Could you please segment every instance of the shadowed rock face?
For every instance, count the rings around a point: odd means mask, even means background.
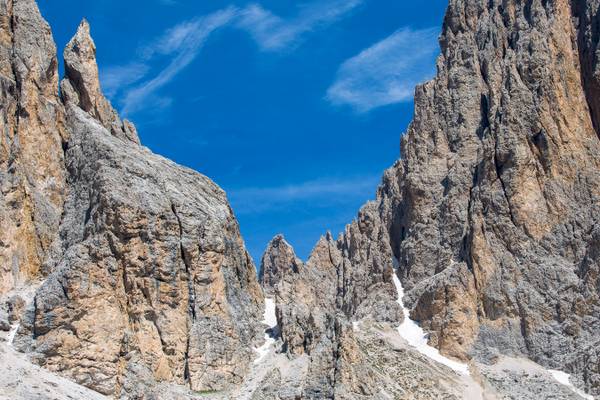
[[[58,96],[56,53],[49,28],[32,0],[0,1],[2,112],[2,140],[0,150],[2,194],[0,198],[1,245],[0,250],[0,295],[22,282],[44,280],[23,318],[16,342],[22,350],[32,351],[35,359],[41,364],[101,393],[132,398],[143,398],[148,382],[168,382],[188,385],[194,391],[215,391],[241,382],[254,356],[252,349],[262,335],[259,323],[264,303],[253,262],[244,247],[237,222],[229,206],[225,193],[208,178],[156,155],[139,145],[134,126],[121,120],[101,92],[93,42],[87,22],[83,22],[65,50],[65,79],[62,83],[62,103]]]
[[[313,315],[301,319],[303,312],[287,312],[295,317],[279,320],[284,342],[286,330],[298,337],[317,334],[309,343],[326,343],[333,355],[327,362],[313,363],[314,367],[339,376],[340,349],[344,342],[332,332],[342,332],[344,326],[363,317],[389,315],[391,294],[390,277],[395,263],[407,293],[406,302],[412,309],[411,316],[431,332],[430,343],[447,355],[461,359],[492,360],[497,354],[524,355],[547,367],[567,370],[578,377],[580,387],[600,395],[600,371],[597,359],[598,331],[600,327],[599,280],[600,143],[594,126],[597,110],[597,1],[500,1],[450,0],[443,28],[437,78],[416,89],[414,120],[402,140],[401,159],[385,175],[376,200],[366,205],[337,241],[322,240],[309,260],[314,278],[307,271],[294,281],[277,305],[282,310],[300,299],[293,297],[304,287],[318,286],[318,301],[335,305],[331,309],[310,307]],[[327,321],[320,330],[303,321]]]

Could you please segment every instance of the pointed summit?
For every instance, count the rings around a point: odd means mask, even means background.
[[[69,42],[64,51],[65,77],[61,83],[61,92],[64,104],[77,106],[99,121],[112,135],[127,141],[139,143],[137,132],[133,124],[126,120],[122,121],[116,111],[102,93],[96,57],[96,46],[90,34],[90,26],[87,20],[83,18],[75,35]]]
[[[96,58],[96,49],[95,44],[90,35],[90,26],[85,18],[81,22],[75,35],[69,42],[64,51],[65,75],[65,82],[63,82],[63,96],[67,102],[72,102],[76,104],[85,111],[90,112],[94,110],[97,96],[101,93],[97,63]],[[64,87],[69,83],[71,87]]]
[[[340,257],[339,250],[337,246],[337,243],[330,231],[327,231],[325,235],[321,236],[319,240],[312,250],[306,265],[312,266],[316,266],[319,268],[323,269],[335,270],[340,261]]]
[[[288,243],[282,235],[276,235],[268,245],[262,258],[261,263],[261,269],[259,275],[259,279],[266,295],[273,295],[277,284],[282,281],[287,273],[298,273],[302,266],[302,261],[296,255],[292,246]]]

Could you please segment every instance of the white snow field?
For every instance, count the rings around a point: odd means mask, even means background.
[[[12,347],[16,334],[20,326],[21,325],[17,323],[12,326],[10,331],[7,337],[7,344]]]
[[[583,398],[589,400],[594,400],[593,396],[587,394],[581,390],[575,387],[570,381],[570,375],[562,371],[556,370],[547,370],[553,376],[555,380],[564,385],[568,387],[574,392]]]
[[[263,316],[263,323],[267,325],[270,329],[265,330],[265,343],[258,348],[253,349],[260,355],[254,360],[254,364],[260,363],[264,357],[268,354],[270,347],[274,344],[276,340],[269,334],[269,330],[275,328],[277,325],[277,320],[275,310],[275,304],[274,300],[269,298],[265,298],[265,310]]]
[[[398,293],[398,297],[397,302],[401,307],[403,311],[404,319],[402,323],[397,329],[400,335],[413,347],[420,353],[437,362],[445,365],[457,372],[464,375],[470,375],[468,365],[450,359],[441,355],[438,349],[428,345],[427,335],[421,327],[410,318],[409,310],[403,304],[404,290],[395,270],[393,276],[393,282]]]

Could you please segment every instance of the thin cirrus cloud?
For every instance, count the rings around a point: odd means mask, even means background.
[[[263,51],[279,51],[298,43],[304,34],[308,33],[331,24],[342,18],[361,4],[363,0],[335,0],[317,2],[300,7],[298,16],[292,20],[285,20],[256,4],[249,6],[241,11],[237,26],[242,29],[248,31]]]
[[[101,75],[101,80],[104,93],[109,97],[114,97],[121,88],[134,84],[142,79],[149,72],[150,68],[149,66],[141,62],[132,62],[130,64],[105,68],[100,71]]]
[[[303,206],[301,204],[318,202],[322,207],[330,206],[350,201],[361,200],[375,192],[376,187],[380,180],[380,174],[376,175],[353,177],[341,179],[322,179],[281,186],[269,187],[255,187],[243,188],[231,191],[227,194],[238,214],[259,214],[276,210],[287,209],[294,206]]]
[[[306,34],[325,27],[344,17],[363,2],[363,0],[320,0],[299,7],[297,18],[289,19],[281,18],[256,3],[243,8],[231,6],[208,15],[181,23],[169,29],[160,37],[140,50],[138,59],[126,65],[109,67],[102,71],[104,79],[104,90],[109,97],[116,98],[121,106],[121,112],[126,115],[134,113],[144,107],[164,107],[171,104],[171,98],[157,95],[158,91],[174,79],[177,75],[194,61],[211,34],[220,28],[230,26],[247,32],[255,40],[262,51],[283,51],[300,43]],[[140,82],[149,72],[154,62],[165,57],[172,57],[167,66],[150,79]],[[173,3],[168,0],[162,0],[163,3]]]
[[[126,92],[122,101],[122,112],[126,115],[138,111],[142,105],[148,106],[148,101],[159,107],[170,104],[170,99],[157,97],[155,93],[167,84],[174,78],[194,60],[208,38],[214,31],[226,25],[235,17],[237,11],[233,6],[198,19],[182,23],[168,30],[164,35],[151,45],[145,47],[142,51],[142,58],[147,61],[158,56],[173,56],[169,64],[154,77],[134,87]]]
[[[412,30],[404,28],[366,49],[343,63],[338,69],[334,83],[329,87],[326,97],[328,101],[334,105],[340,106],[345,105],[350,106],[359,113],[364,113],[379,107],[412,100],[415,86],[432,77],[435,72],[434,61],[439,51],[437,39],[439,30],[435,29]]]

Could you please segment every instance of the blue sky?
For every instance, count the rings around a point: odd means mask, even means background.
[[[96,0],[92,1],[38,0],[42,13],[51,24],[60,52],[74,33],[82,17],[89,19],[96,44],[103,89],[119,111],[136,124],[143,144],[162,155],[205,174],[227,191],[248,248],[257,263],[269,239],[282,232],[304,260],[318,239],[328,229],[336,235],[355,217],[360,206],[373,197],[383,171],[398,158],[400,137],[412,118],[414,85],[433,76],[438,48],[437,40],[447,0],[431,0],[425,3],[394,0],[310,0],[299,2],[285,0],[241,1],[153,0]]]

